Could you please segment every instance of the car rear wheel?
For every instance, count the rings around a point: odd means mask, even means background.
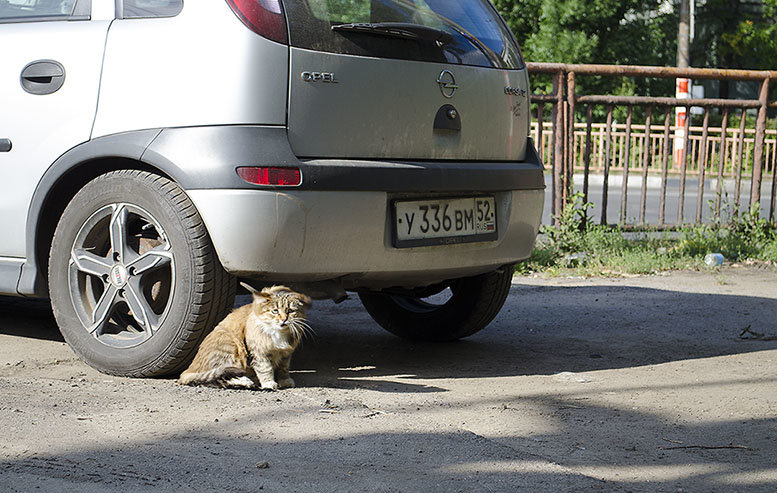
[[[363,305],[374,320],[386,330],[398,336],[409,339],[431,341],[450,341],[469,336],[486,327],[498,313],[504,304],[510,289],[513,270],[511,265],[499,270],[478,276],[454,280],[433,291],[404,294],[381,292],[361,292],[359,295]]]
[[[90,365],[105,373],[127,376],[157,376],[179,371],[192,357],[200,341],[230,309],[234,301],[235,281],[221,266],[199,215],[191,202],[180,187],[166,178],[143,171],[122,170],[104,174],[85,185],[68,204],[57,226],[50,251],[49,287],[53,310],[64,338],[78,355]]]

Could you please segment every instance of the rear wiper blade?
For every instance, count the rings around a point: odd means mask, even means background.
[[[451,43],[454,38],[448,33],[439,29],[422,25],[410,23],[386,22],[378,23],[350,23],[335,25],[331,27],[332,31],[347,33],[359,33],[413,40],[420,39],[445,45]]]
[[[382,22],[378,23],[348,23],[331,26],[332,31],[346,33],[360,33],[400,38],[411,40],[422,39],[437,43],[441,46],[452,43],[454,39],[452,35],[440,29],[413,23]],[[499,57],[481,41],[463,29],[448,20],[446,24],[478,49],[495,66],[499,66]]]

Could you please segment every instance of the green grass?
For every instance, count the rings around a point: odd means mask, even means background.
[[[625,233],[617,228],[598,226],[591,223],[586,211],[593,205],[584,203],[578,193],[553,226],[543,226],[531,258],[516,267],[517,272],[524,274],[539,272],[551,275],[618,276],[634,274],[653,274],[664,271],[691,269],[713,269],[704,264],[704,257],[709,253],[722,253],[727,262],[754,262],[777,266],[777,232],[768,222],[751,212],[731,214],[732,220],[685,228],[677,232],[669,233],[650,232],[642,233]]]

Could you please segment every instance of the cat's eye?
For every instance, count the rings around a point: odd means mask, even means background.
[[[278,314],[279,312],[279,310],[277,309],[273,309],[272,312],[274,314]]]

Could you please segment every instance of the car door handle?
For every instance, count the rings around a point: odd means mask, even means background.
[[[8,152],[10,151],[12,147],[12,143],[10,139],[6,138],[0,138],[0,152]]]
[[[21,74],[21,85],[26,92],[37,95],[44,95],[53,93],[60,89],[64,83],[65,79],[65,72],[64,68],[59,62],[52,60],[37,60],[26,65]]]

